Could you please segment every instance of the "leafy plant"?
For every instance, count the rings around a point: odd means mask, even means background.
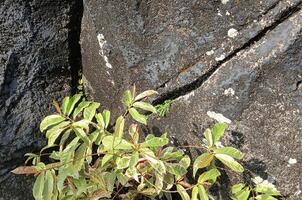
[[[159,116],[163,117],[166,116],[167,113],[169,113],[171,105],[172,105],[173,101],[171,100],[166,100],[161,104],[159,104],[155,106],[156,109],[159,115]]]
[[[172,199],[171,193],[178,192],[183,200],[209,199],[209,188],[214,185],[221,173],[216,164],[219,161],[232,171],[240,173],[245,170],[237,160],[243,159],[243,153],[232,147],[223,147],[219,141],[227,128],[225,123],[215,124],[212,129],[207,129],[204,133],[205,141],[204,152],[193,161],[193,179],[199,173],[196,183],[189,183],[187,175],[188,170],[192,166],[190,157],[174,147],[168,146],[169,141],[166,132],[159,137],[149,134],[145,138],[141,138],[139,125],[134,123],[126,129],[125,122],[127,117],[146,126],[148,118],[145,112],[157,113],[156,108],[144,100],[148,97],[158,92],[149,90],[136,95],[135,86],[132,91],[128,90],[124,93],[123,102],[126,110],[124,114],[118,117],[111,126],[110,111],[106,110],[98,111],[100,104],[92,101],[81,100],[82,96],[78,94],[71,97],[65,97],[61,106],[54,100],[56,113],[48,116],[43,119],[40,125],[40,131],[44,133],[49,143],[38,154],[28,153],[26,163],[31,162],[31,166],[22,166],[15,169],[12,173],[19,174],[32,174],[37,177],[33,188],[33,197],[38,200],[67,199],[122,199],[163,198]],[[240,195],[250,196],[250,194],[257,194],[256,199],[262,199],[267,196],[272,199],[280,193],[274,190],[270,190],[258,184],[252,193],[250,188],[240,184],[232,187],[232,193],[235,199],[243,200]]]

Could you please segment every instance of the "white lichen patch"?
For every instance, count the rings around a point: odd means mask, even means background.
[[[193,91],[183,96],[182,96],[178,98],[185,101],[189,101],[190,98],[195,95],[195,92]]]
[[[220,123],[226,123],[230,124],[231,122],[231,120],[222,115],[222,114],[214,112],[215,111],[208,111],[207,114],[210,118],[214,119]]]
[[[292,164],[293,165],[297,163],[297,160],[293,158],[290,158],[288,161],[288,166],[289,168]]]
[[[109,60],[107,56],[105,55],[104,50],[104,46],[107,42],[104,37],[104,35],[99,33],[97,36],[98,41],[99,43],[100,49],[99,53],[103,58],[105,62],[106,67],[110,68],[111,70],[112,66],[109,62]]]
[[[233,88],[229,88],[225,90],[224,91],[224,95],[229,96],[234,96],[235,92]]]
[[[223,4],[226,4],[230,1],[228,0],[221,0],[222,5]]]
[[[221,61],[225,59],[225,55],[223,54],[221,55],[220,56],[215,58],[216,61]]]
[[[226,15],[229,16],[230,15],[229,11],[226,11]]]
[[[238,31],[236,29],[232,28],[228,30],[228,37],[232,38],[236,38],[234,37],[238,36]]]
[[[209,50],[211,51],[207,51],[206,54],[207,55],[209,56],[214,54],[214,50]]]

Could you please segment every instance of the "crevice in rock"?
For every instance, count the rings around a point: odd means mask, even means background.
[[[202,86],[202,84],[210,78],[214,72],[218,70],[223,64],[229,61],[235,57],[240,52],[245,50],[249,48],[255,43],[259,41],[264,37],[265,37],[267,33],[271,31],[277,26],[299,11],[301,10],[302,2],[300,2],[294,7],[290,8],[286,10],[282,13],[281,14],[278,20],[277,20],[269,26],[265,28],[261,31],[254,37],[249,40],[241,47],[237,49],[231,54],[221,61],[214,65],[211,69],[201,76],[194,81],[188,84],[174,90],[170,91],[167,92],[161,95],[152,102],[154,105],[161,104],[166,100],[170,99],[172,100],[185,95],[191,92],[192,91],[197,89]],[[165,84],[169,82],[171,80],[168,80],[158,88],[156,89],[158,89],[165,86]]]
[[[79,81],[81,78],[82,70],[82,66],[81,49],[79,41],[80,41],[81,25],[82,18],[83,14],[83,1],[79,0],[72,4],[70,11],[70,21],[67,27],[69,29],[68,36],[68,47],[70,52],[69,59],[69,64],[71,67],[70,71],[71,73],[71,91],[73,94],[77,92],[77,88]]]

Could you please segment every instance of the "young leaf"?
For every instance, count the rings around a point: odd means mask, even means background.
[[[137,151],[133,152],[133,154],[131,156],[130,163],[129,164],[129,168],[134,168],[136,165],[139,159],[139,153]]]
[[[105,128],[107,128],[110,122],[110,111],[108,110],[104,110],[102,113],[105,124]]]
[[[37,178],[34,184],[33,189],[33,195],[36,200],[41,200],[45,199],[43,197],[44,181],[45,177],[45,172],[41,172]]]
[[[146,116],[141,114],[134,108],[130,108],[129,111],[130,114],[132,118],[136,121],[141,123],[145,125],[147,125],[147,118]]]
[[[66,115],[69,116],[72,112],[77,102],[81,99],[82,95],[81,94],[77,94],[72,97],[70,99],[68,103],[66,111]]]
[[[232,157],[225,154],[215,154],[215,157],[218,159],[225,165],[231,169],[236,172],[242,173],[244,170],[243,166],[241,165],[236,161]]]
[[[217,123],[217,125],[216,123],[212,129],[213,139],[213,144],[216,144],[224,133],[226,128],[227,128],[227,124],[225,123]]]
[[[131,107],[131,106],[133,99],[132,95],[130,90],[126,90],[124,93],[123,98],[123,103],[127,109],[128,108]]]
[[[60,115],[54,114],[56,115],[50,115],[44,118],[40,124],[40,131],[42,132],[48,128],[49,127],[57,124],[65,120],[65,118]]]
[[[69,96],[68,96],[64,98],[62,104],[62,110],[63,114],[67,115],[65,114],[67,114],[67,110],[70,98]]]
[[[212,169],[201,174],[198,179],[198,183],[201,184],[202,184],[207,181],[211,181],[213,183],[216,181],[217,177],[221,175],[219,171],[218,170],[214,168],[215,169]]]
[[[213,154],[209,153],[205,153],[197,157],[195,161],[194,160],[193,169],[193,176],[195,177],[197,170],[201,168],[205,168],[205,167],[209,166],[214,157]]]
[[[159,93],[153,90],[148,90],[146,91],[145,91],[141,93],[135,97],[135,101],[137,101],[149,96],[156,94],[157,94]]]
[[[96,109],[99,108],[100,104],[95,102],[92,102],[89,106],[85,108],[83,113],[84,117],[84,119],[91,121],[93,118],[96,112]]]
[[[133,105],[134,107],[142,109],[146,111],[152,112],[153,113],[157,113],[157,111],[155,107],[150,104],[146,102],[135,102]]]
[[[96,119],[98,124],[101,128],[105,128],[105,122],[102,114],[101,113],[97,113],[95,116]]]
[[[124,120],[123,116],[120,116],[116,121],[114,133],[114,136],[120,139],[123,137],[124,127],[125,120]]]
[[[130,160],[129,158],[125,157],[122,158],[118,157],[116,161],[116,169],[124,169],[128,167],[129,166]]]
[[[183,187],[184,186],[182,186],[178,184],[176,185],[177,191],[180,195],[182,199],[183,200],[190,200],[190,197],[187,192]]]
[[[206,132],[205,130],[204,135],[208,143],[208,146],[211,146],[209,147],[213,146],[213,137],[210,129],[206,129]]]
[[[192,195],[191,200],[198,200],[198,186],[194,186],[192,190]]]
[[[236,159],[242,159],[244,156],[244,154],[240,151],[232,147],[224,147],[216,149],[213,151],[218,154],[225,154],[232,157]]]
[[[73,119],[75,119],[79,113],[83,111],[84,108],[88,107],[91,103],[92,102],[86,101],[82,101],[76,108],[73,113]]]
[[[198,185],[198,190],[200,198],[200,200],[209,200],[208,196],[205,189],[203,185]]]

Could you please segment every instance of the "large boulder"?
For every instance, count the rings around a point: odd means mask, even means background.
[[[200,144],[203,130],[214,122],[207,115],[208,110],[213,115],[220,113],[232,121],[226,141],[247,153],[244,164],[253,172],[276,183],[284,195],[293,200],[301,198],[301,168],[302,100],[302,73],[301,44],[302,23],[301,0],[270,0],[266,1],[250,0],[241,1],[233,0],[226,1],[178,0],[153,1],[141,0],[133,1],[84,0],[84,10],[81,41],[82,47],[83,71],[87,90],[90,95],[115,112],[119,111],[121,93],[135,83],[139,90],[156,89],[160,94],[154,103],[161,103],[166,99],[176,99],[167,117],[162,119],[152,118],[150,127],[151,131],[167,131],[177,144]]]
[[[82,8],[82,2],[77,0],[62,0],[58,1],[46,0],[1,0],[0,5],[0,91],[1,95],[0,104],[0,200],[13,199],[32,199],[31,191],[32,183],[32,179],[21,176],[15,176],[10,173],[10,170],[23,163],[25,153],[39,150],[45,142],[38,129],[39,122],[46,115],[54,111],[52,104],[52,99],[57,99],[70,94],[78,76],[77,72],[80,66],[80,48],[78,43],[79,39]]]

